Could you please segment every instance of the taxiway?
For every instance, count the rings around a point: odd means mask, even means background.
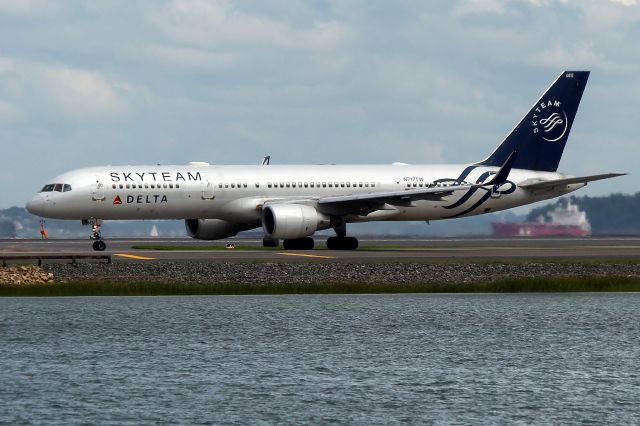
[[[332,251],[324,249],[324,240],[316,240],[317,249],[309,251],[286,251],[279,248],[262,248],[260,239],[237,238],[219,241],[200,241],[187,238],[145,238],[111,239],[107,241],[108,249],[102,253],[92,251],[90,240],[66,239],[46,240],[0,239],[0,256],[10,260],[11,256],[77,255],[100,254],[111,255],[114,262],[185,261],[230,262],[265,261],[297,261],[378,262],[400,261],[421,262],[449,260],[459,261],[470,260],[530,260],[631,259],[640,259],[640,237],[594,237],[590,238],[459,238],[441,239],[371,238],[360,238],[360,249],[353,251]],[[175,250],[135,249],[136,246],[171,247]],[[225,249],[226,244],[234,244],[235,248]]]

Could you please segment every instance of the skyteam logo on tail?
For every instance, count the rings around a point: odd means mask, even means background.
[[[535,107],[531,121],[534,134],[539,134],[543,140],[550,142],[554,142],[558,141],[564,137],[569,126],[567,115],[562,106],[562,102],[555,100],[548,100],[541,102]]]

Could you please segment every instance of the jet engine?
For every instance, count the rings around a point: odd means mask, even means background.
[[[219,219],[186,219],[185,224],[188,235],[193,238],[203,240],[215,240],[235,236],[239,231],[247,229],[237,224]]]
[[[332,224],[329,216],[325,214],[317,212],[316,209],[310,206],[297,204],[276,204],[267,206],[263,208],[262,222],[263,228],[267,236],[274,239],[297,239],[312,235],[316,230],[329,228]]]

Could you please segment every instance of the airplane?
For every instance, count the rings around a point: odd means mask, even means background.
[[[352,250],[358,248],[358,239],[347,235],[347,223],[374,221],[429,221],[464,217],[503,210],[560,196],[584,187],[588,182],[620,176],[627,173],[609,173],[575,177],[557,171],[590,71],[563,71],[487,159],[475,163],[452,165],[409,165],[405,163],[386,165],[269,165],[269,156],[259,165],[214,165],[204,162],[165,166],[157,165],[93,167],[70,171],[52,179],[25,205],[28,211],[41,217],[74,220],[90,225],[94,251],[103,251],[107,247],[100,230],[104,220],[163,219],[184,219],[188,236],[203,240],[215,240],[234,236],[239,232],[262,227],[264,234],[263,245],[276,247],[281,239],[285,250],[309,250],[314,248],[313,235],[316,231],[333,228],[337,236],[327,238],[326,245],[329,250]]]

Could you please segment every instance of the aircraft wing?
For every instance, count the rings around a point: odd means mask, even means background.
[[[588,182],[611,178],[628,174],[626,173],[608,173],[604,174],[586,176],[552,180],[531,180],[523,182],[517,185],[521,188],[533,191],[551,189],[558,186],[582,183],[587,184]]]
[[[463,191],[471,188],[475,185],[454,185],[447,187],[436,187],[372,193],[322,197],[317,200],[319,210],[336,214],[367,214],[376,210],[381,210],[394,209],[390,206],[409,206],[413,205],[413,201],[422,200],[430,200],[437,201],[441,200],[445,197],[452,194],[456,191]]]
[[[473,185],[469,184],[454,183],[453,185],[446,186],[422,188],[384,192],[377,192],[366,194],[359,194],[323,197],[318,200],[318,206],[325,209],[338,210],[363,213],[384,208],[385,204],[393,206],[411,206],[413,201],[424,200],[440,201],[445,197],[452,194],[456,191],[466,191],[475,187],[489,187],[495,185],[500,185],[506,181],[513,165],[518,154],[518,150],[514,150],[509,156],[505,162],[489,181]]]
[[[473,187],[473,185],[453,185],[448,187],[438,187],[382,192],[376,192],[365,194],[360,194],[346,195],[322,197],[318,199],[318,204],[323,205],[350,202],[373,202],[395,204],[393,203],[404,204],[408,202],[419,200],[431,200],[438,201],[456,191],[463,190],[467,190]]]

